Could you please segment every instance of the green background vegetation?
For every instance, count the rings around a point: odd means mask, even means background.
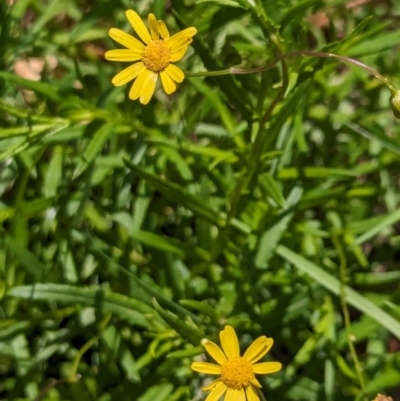
[[[399,398],[400,368],[400,208],[400,157],[399,126],[389,107],[389,90],[361,69],[324,59],[294,57],[266,72],[259,74],[186,79],[171,98],[159,91],[146,108],[127,98],[127,87],[113,88],[110,80],[124,66],[103,60],[104,50],[119,47],[106,35],[110,26],[130,30],[123,11],[132,7],[145,18],[150,11],[165,20],[172,33],[191,25],[199,31],[186,58],[179,65],[188,71],[216,70],[238,65],[250,68],[264,65],[284,51],[323,50],[360,59],[400,84],[398,51],[400,4],[394,0],[352,2],[341,0],[302,0],[248,1],[140,0],[17,0],[12,7],[3,0],[0,6],[0,317],[0,400],[143,401],[205,400],[200,388],[205,378],[190,371],[190,363],[201,355],[200,339],[206,337],[215,340],[226,322],[237,328],[243,349],[262,333],[275,339],[275,345],[266,360],[280,360],[285,366],[280,373],[260,378],[267,400],[372,400],[379,391]],[[355,351],[352,356],[346,334],[351,334]],[[356,372],[355,352],[363,371]],[[345,316],[352,322],[346,333]]]

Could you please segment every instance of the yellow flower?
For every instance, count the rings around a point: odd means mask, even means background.
[[[137,13],[129,9],[126,14],[128,20],[142,42],[121,30],[114,28],[109,29],[110,38],[127,48],[108,51],[105,54],[105,58],[112,61],[129,62],[139,61],[121,71],[111,81],[116,86],[121,86],[135,79],[129,93],[129,98],[133,100],[140,99],[141,104],[147,104],[153,95],[159,75],[166,94],[172,94],[176,89],[176,82],[181,83],[185,77],[181,69],[171,63],[176,62],[182,59],[197,30],[193,27],[188,28],[170,37],[169,31],[163,21],[157,21],[154,14],[149,14],[148,18],[150,29],[150,33]]]
[[[274,373],[278,371],[282,368],[282,364],[278,362],[271,362],[255,363],[259,360],[270,350],[273,344],[273,339],[265,336],[260,337],[252,343],[243,356],[240,356],[240,352],[238,339],[234,329],[230,326],[225,326],[224,330],[220,332],[220,339],[223,351],[219,346],[214,343],[207,340],[204,344],[207,351],[215,360],[219,365],[203,362],[194,362],[190,367],[197,372],[215,375],[221,375],[221,377],[213,381],[210,385],[203,387],[202,391],[211,391],[205,401],[218,401],[222,395],[226,393],[225,397],[225,401],[259,401],[260,399],[255,388],[261,388],[261,385],[255,377],[255,374],[265,374]]]

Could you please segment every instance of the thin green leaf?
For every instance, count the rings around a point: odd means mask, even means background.
[[[197,0],[196,2],[197,6],[198,4],[207,3],[217,4],[219,5],[233,7],[239,7],[244,8],[242,5],[237,2],[233,0]]]
[[[276,203],[281,207],[285,209],[286,207],[286,201],[282,193],[281,189],[279,185],[275,180],[269,173],[266,173],[259,176],[259,180],[262,188],[266,190],[267,192]]]
[[[105,143],[113,132],[116,123],[107,123],[97,130],[97,131],[93,137],[90,141],[83,153],[82,160],[78,165],[74,173],[73,179],[75,179],[85,171],[88,166],[94,161],[101,151]]]
[[[205,334],[201,332],[198,328],[193,325],[195,324],[190,324],[186,321],[181,319],[177,316],[168,311],[164,310],[157,302],[154,298],[154,304],[155,308],[160,315],[170,326],[172,328],[178,332],[181,336],[187,340],[192,344],[196,346],[200,344],[203,337],[205,337]]]
[[[140,301],[126,296],[108,291],[99,286],[83,287],[60,284],[46,284],[38,283],[38,284],[15,287],[10,290],[8,294],[14,297],[32,301],[58,302],[72,304],[80,304],[86,306],[92,306],[100,308],[105,313],[109,312],[121,318],[138,325],[147,329],[153,328],[146,316],[151,315],[152,319],[156,318],[156,313],[152,308]]]
[[[323,286],[336,295],[340,295],[340,283],[338,279],[325,271],[321,268],[314,264],[282,245],[279,245],[275,252],[281,257],[294,265],[303,272],[311,277]],[[345,286],[344,290],[347,302],[352,306],[378,322],[397,338],[400,339],[400,322],[395,319],[387,313],[381,308],[377,306],[372,302],[348,286]]]
[[[24,247],[20,245],[19,241],[14,238],[10,236],[7,239],[7,244],[11,250],[20,261],[22,265],[28,272],[32,274],[36,277],[40,277],[46,272],[46,267],[34,254]]]

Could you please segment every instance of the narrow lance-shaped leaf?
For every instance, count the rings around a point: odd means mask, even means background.
[[[39,284],[14,287],[9,291],[9,295],[15,297],[35,301],[58,302],[73,304],[77,303],[86,306],[100,307],[105,312],[109,312],[113,314],[150,330],[152,326],[146,316],[147,314],[152,316],[153,322],[157,315],[154,309],[140,301],[126,296],[109,291],[105,291],[101,286],[81,287],[62,284],[47,284],[37,283]]]
[[[280,244],[276,250],[277,254],[294,265],[303,272],[311,277],[334,294],[339,295],[341,284],[338,279],[321,268],[305,259],[300,255],[292,251],[288,248]],[[351,288],[345,285],[344,290],[346,301],[355,308],[367,315],[378,322],[396,337],[400,340],[400,323],[381,308],[376,305],[368,299]]]
[[[101,151],[105,143],[113,131],[116,123],[106,123],[98,130],[90,141],[85,150],[82,157],[83,160],[79,163],[74,173],[74,178],[78,177],[82,172],[86,170],[87,166],[92,163]]]
[[[194,327],[194,325],[189,325],[186,321],[181,319],[177,316],[168,311],[164,310],[157,302],[154,298],[154,304],[155,308],[162,318],[175,330],[184,338],[194,345],[198,345],[205,336],[200,330]]]
[[[170,198],[186,207],[194,213],[199,215],[216,224],[222,226],[224,222],[215,211],[208,207],[197,197],[191,194],[178,185],[164,180],[150,173],[138,166],[127,160],[124,160],[127,166],[149,184]]]
[[[98,250],[98,253],[112,265],[116,268],[121,272],[137,283],[140,287],[150,295],[155,298],[160,305],[165,308],[177,314],[180,318],[184,319],[188,317],[195,322],[200,324],[201,320],[195,315],[172,300],[163,295],[158,289],[153,287],[137,277],[127,269],[117,263],[101,250]]]

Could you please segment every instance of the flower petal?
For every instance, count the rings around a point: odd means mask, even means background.
[[[194,27],[189,27],[175,34],[170,38],[172,39],[177,38],[181,36],[185,36],[189,38],[193,38],[196,34],[197,33],[197,29]]]
[[[106,52],[104,56],[106,60],[115,61],[128,62],[140,60],[142,57],[142,52],[139,52],[135,50],[127,49],[114,49],[116,50],[111,50]]]
[[[136,80],[132,86],[129,93],[129,98],[133,100],[134,100],[138,99],[141,95],[143,88],[149,77],[152,73],[151,71],[144,68],[140,73]]]
[[[150,13],[148,16],[148,20],[150,28],[150,33],[153,40],[158,40],[159,38],[159,34],[157,21],[154,14]]]
[[[140,103],[144,105],[148,104],[151,99],[152,95],[153,96],[158,78],[158,73],[156,73],[152,72],[148,77],[146,81],[143,85],[142,90],[140,97]]]
[[[244,389],[240,389],[240,390],[228,387],[227,392],[225,398],[228,401],[246,401]]]
[[[221,381],[222,382],[217,383],[217,385],[212,389],[210,394],[207,397],[205,401],[218,401],[221,397],[226,391],[227,390],[227,386]]]
[[[176,89],[176,85],[166,72],[167,71],[162,71],[160,74],[163,87],[165,91],[168,95],[173,93]],[[208,350],[207,350],[210,354],[211,355],[212,355]],[[214,359],[218,361],[217,362],[219,361],[215,358]]]
[[[143,51],[144,49],[144,45],[139,40],[128,34],[123,31],[116,28],[111,28],[109,31],[109,35],[113,40],[122,45],[130,49],[139,51]]]
[[[229,360],[234,358],[239,357],[240,352],[239,347],[239,343],[237,337],[237,336],[232,326],[227,325],[224,330],[220,332],[220,338],[222,347],[226,355]]]
[[[261,336],[254,341],[245,352],[244,357],[247,360],[252,363],[256,362],[260,359],[269,351],[273,344],[273,340],[272,338],[268,338],[265,336]]]
[[[142,39],[144,43],[148,44],[152,40],[150,35],[145,25],[140,17],[135,11],[131,10],[127,10],[126,12],[126,16],[131,25],[140,38]]]
[[[184,47],[182,47],[180,51],[175,53],[172,53],[170,58],[170,62],[176,62],[181,60],[184,56],[187,51],[188,47],[186,46]]]
[[[227,360],[226,356],[225,355],[219,346],[212,342],[208,341],[204,343],[204,346],[209,354],[210,354],[215,361],[221,365]]]
[[[126,68],[120,72],[117,75],[116,74],[112,80],[112,84],[115,86],[121,86],[129,82],[137,77],[145,68],[144,64],[141,62],[132,65]]]
[[[262,386],[259,382],[254,376],[250,381],[251,384],[256,387],[261,388],[262,388]]]
[[[170,35],[165,23],[163,23],[165,22],[160,20],[157,22],[158,26],[158,30],[160,34],[163,39],[169,39]]]
[[[282,369],[282,364],[279,362],[266,362],[257,364],[252,365],[254,373],[259,374],[268,374],[277,372]]]
[[[221,367],[217,365],[205,362],[193,362],[191,366],[192,369],[198,372],[208,374],[221,374]]]
[[[259,401],[260,399],[256,391],[253,386],[249,385],[251,386],[246,387],[246,391],[247,401]]]
[[[176,66],[172,64],[169,64],[165,71],[169,76],[170,78],[179,83],[182,82],[185,76],[182,70]]]
[[[176,49],[181,47],[183,43],[189,43],[192,39],[192,38],[197,32],[196,28],[192,27],[189,27],[178,33],[169,38],[167,42],[170,50],[173,52],[177,50]]]
[[[171,53],[174,53],[179,51],[183,48],[181,47],[189,46],[190,43],[192,43],[192,39],[185,37],[181,37],[173,42],[172,43],[170,38],[167,42],[167,44],[169,49]]]
[[[187,48],[191,44],[193,40],[191,39],[188,41],[182,41],[176,45],[172,51],[170,48],[170,53],[173,54],[181,52],[182,49]]]
[[[202,391],[207,392],[207,391],[211,391],[220,381],[221,383],[221,378],[219,378],[215,380],[210,383],[209,385],[202,387]]]

